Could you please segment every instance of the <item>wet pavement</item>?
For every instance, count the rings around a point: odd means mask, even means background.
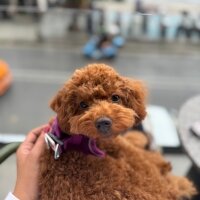
[[[43,123],[47,122],[50,117],[54,115],[48,106],[50,100],[62,84],[70,77],[74,70],[89,63],[97,61],[88,60],[82,57],[81,52],[81,46],[67,46],[64,48],[40,45],[35,46],[28,46],[11,45],[0,47],[0,57],[8,62],[13,73],[14,79],[13,85],[6,95],[0,98],[0,119],[1,123],[0,128],[0,133],[25,133],[31,128]],[[98,62],[105,62],[114,67],[121,74],[129,77],[143,80],[148,87],[149,93],[148,103],[164,106],[170,111],[178,111],[181,105],[190,97],[200,92],[200,72],[199,68],[200,58],[197,51],[192,51],[189,53],[180,53],[176,54],[169,51],[166,53],[165,47],[152,46],[151,44],[145,46],[149,51],[142,49],[138,43],[134,44],[137,48],[135,50],[133,42],[132,47],[130,44],[119,52],[119,56],[114,60]]]

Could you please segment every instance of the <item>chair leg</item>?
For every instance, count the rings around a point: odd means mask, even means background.
[[[197,168],[196,166],[192,165],[192,166],[189,170],[187,174],[187,177],[193,182],[196,187],[197,190],[199,194],[198,194],[191,200],[199,200],[200,198],[200,172]]]

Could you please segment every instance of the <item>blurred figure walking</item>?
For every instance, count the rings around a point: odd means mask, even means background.
[[[46,0],[37,0],[37,5],[40,13],[43,13],[47,11],[48,7],[48,1]]]
[[[183,11],[181,14],[181,20],[180,24],[177,29],[176,37],[178,38],[181,36],[179,35],[183,35],[188,39],[190,39],[192,34],[193,24],[194,26],[194,21],[193,19],[187,11]]]
[[[200,40],[200,13],[199,13],[194,22],[194,25],[193,32],[197,34]]]
[[[9,19],[10,17],[9,13],[8,12],[9,1],[7,0],[0,0],[0,7],[4,8],[1,10],[0,11],[0,17],[2,17],[4,19]]]

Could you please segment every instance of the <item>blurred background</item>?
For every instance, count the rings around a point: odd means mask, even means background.
[[[164,115],[163,119],[169,120],[166,130],[172,130],[173,134],[168,139],[173,142],[167,144],[160,140],[157,145],[162,149],[174,149],[170,151],[163,151],[166,158],[173,163],[174,173],[178,175],[186,175],[192,164],[187,155],[183,153],[177,130],[177,125],[179,110],[186,100],[200,93],[200,71],[199,67],[200,59],[200,0],[71,0],[0,0],[0,104],[0,139],[1,147],[10,142],[23,139],[25,134],[33,128],[48,121],[54,114],[48,106],[50,100],[63,83],[71,76],[74,70],[90,63],[101,62],[111,65],[122,75],[143,80],[148,88],[148,99],[149,111],[154,118]],[[12,190],[15,178],[15,155],[0,165],[0,184],[3,191],[0,195],[2,199],[8,191]]]

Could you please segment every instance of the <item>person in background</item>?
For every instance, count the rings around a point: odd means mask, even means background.
[[[0,12],[0,17],[2,17],[4,19],[9,19],[10,17],[8,10],[9,2],[8,0],[0,0],[0,6],[4,8],[4,10],[3,8]]]
[[[197,17],[195,19],[194,23],[194,27],[193,32],[197,34],[200,40],[200,12]]]
[[[166,40],[167,36],[167,34],[168,28],[170,24],[168,18],[169,17],[165,14],[163,13],[161,14],[160,27],[160,36],[161,40],[164,40],[162,41]]]
[[[87,14],[86,15],[86,20],[87,24],[86,28],[88,35],[91,35],[89,36],[93,35],[93,22],[92,18],[93,16],[93,12],[94,6],[92,1],[91,1],[88,7],[89,10]]]
[[[48,1],[46,0],[37,0],[37,5],[40,13],[43,13],[47,11],[48,7]]]
[[[184,37],[185,35],[187,39],[190,39],[191,38],[193,26],[194,22],[192,18],[188,12],[187,11],[183,11],[181,14],[181,20],[180,24],[177,29],[176,37],[178,38],[181,35],[179,34],[184,34]]]

